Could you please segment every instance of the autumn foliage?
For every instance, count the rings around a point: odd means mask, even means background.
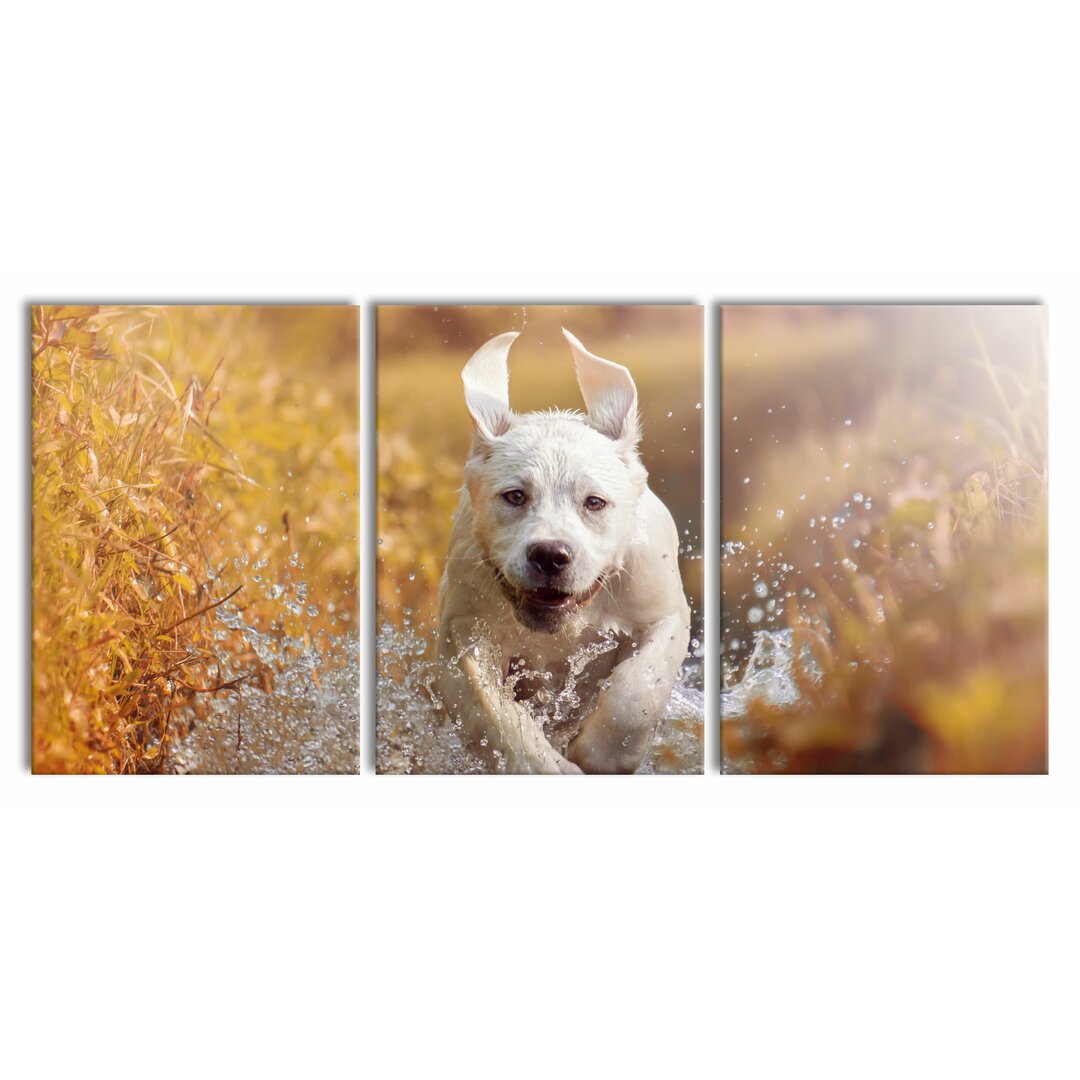
[[[356,446],[356,312],[348,309],[170,308],[43,306],[32,308],[32,568],[33,764],[37,772],[140,772],[167,769],[169,748],[213,695],[227,694],[244,680],[270,680],[274,672],[216,618],[224,610],[266,630],[311,634],[355,617],[357,451]],[[273,597],[298,589],[301,572],[307,607],[282,608]]]

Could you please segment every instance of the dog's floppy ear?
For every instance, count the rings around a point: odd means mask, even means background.
[[[590,353],[571,332],[563,328],[563,332],[573,352],[577,379],[586,407],[590,423],[598,430],[613,439],[631,445],[636,444],[640,438],[636,387],[628,369]]]
[[[507,332],[490,339],[474,353],[462,371],[466,404],[479,436],[486,439],[493,439],[505,434],[510,425],[512,414],[509,406],[507,357],[513,341],[519,336],[519,332]]]

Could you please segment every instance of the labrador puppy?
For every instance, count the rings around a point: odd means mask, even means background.
[[[689,646],[690,616],[678,566],[678,533],[671,514],[650,488],[638,451],[640,432],[636,386],[627,368],[594,355],[566,330],[587,415],[557,410],[516,415],[509,406],[507,358],[517,332],[494,336],[471,357],[462,373],[466,405],[475,430],[439,593],[439,690],[442,702],[469,742],[498,772],[629,773],[641,766]],[[557,727],[564,753],[550,739],[544,725]],[[555,719],[544,709],[558,701]]]

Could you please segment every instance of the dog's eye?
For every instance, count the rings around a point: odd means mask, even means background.
[[[524,491],[520,489],[512,489],[502,493],[501,497],[510,505],[516,507],[522,506],[526,500],[526,495]]]
[[[604,508],[607,504],[605,500],[595,495],[591,495],[586,498],[584,502],[586,509],[593,511],[598,511]]]

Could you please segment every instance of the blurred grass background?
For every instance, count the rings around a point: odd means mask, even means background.
[[[628,367],[637,385],[644,431],[641,448],[652,488],[672,512],[682,539],[681,571],[699,637],[703,583],[702,559],[703,317],[701,308],[682,306],[381,306],[377,313],[377,559],[379,619],[430,626],[472,432],[463,396],[460,372],[473,352],[491,337],[510,330],[523,331],[510,352],[510,404],[518,412],[559,407],[584,411],[569,350],[560,328],[566,326],[595,354]]]
[[[214,607],[231,594],[228,610],[250,627],[309,646],[357,625],[358,311],[348,307],[40,307],[32,310],[33,764],[36,771],[160,772],[186,715],[197,715],[209,693],[227,693],[239,678],[273,679],[273,664],[255,656],[246,635],[223,631]]]
[[[799,652],[813,656],[823,678],[803,681],[801,705],[784,710],[757,704],[746,717],[724,724],[724,750],[731,764],[750,771],[985,772],[1045,771],[1047,749],[1047,371],[1045,310],[1037,306],[943,306],[727,307],[722,309],[723,659],[725,685],[744,677],[756,631],[793,627]]]

